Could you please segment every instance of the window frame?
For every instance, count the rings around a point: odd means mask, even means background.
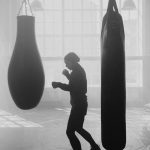
[[[83,32],[83,12],[86,11],[90,12],[94,11],[98,11],[100,14],[100,21],[101,23],[104,14],[102,13],[107,10],[105,9],[103,9],[103,1],[106,1],[104,0],[99,0],[100,4],[100,5],[99,9],[83,9],[83,1],[85,0],[81,0],[82,8],[80,9],[67,9],[63,6],[65,6],[65,0],[62,0],[62,5],[61,9],[46,9],[46,11],[60,11],[62,14],[61,25],[62,23],[62,34],[58,35],[48,35],[53,37],[54,36],[62,38],[62,55],[60,56],[56,56],[52,57],[48,56],[45,55],[45,47],[43,47],[44,56],[40,57],[42,58],[42,61],[52,61],[63,60],[63,58],[65,54],[65,38],[70,37],[68,38],[75,37],[81,37],[81,40],[83,40],[84,36],[89,37],[95,37],[99,38],[99,42],[100,40],[100,34],[90,34],[84,35]],[[65,34],[65,12],[67,11],[72,11],[76,12],[77,11],[81,11],[81,16],[82,20],[81,25],[82,34],[78,34],[74,35],[70,34]],[[142,71],[143,61],[142,47],[142,41],[139,40],[139,37],[138,38],[138,43],[141,43],[139,46],[138,44],[138,49],[141,49],[141,54],[138,56],[126,56],[126,60],[127,62],[132,61],[138,61],[142,62],[141,69],[140,68],[140,73],[138,82],[134,84],[132,83],[127,83],[127,86],[132,87],[142,87],[143,85],[143,75]],[[99,50],[99,56],[81,56],[81,60],[84,61],[97,61],[101,62],[100,49]],[[118,6],[120,14],[122,12],[121,7],[121,0],[118,0],[119,3]],[[138,17],[138,24],[143,24],[141,23],[142,19],[139,17],[140,15]],[[95,84],[91,85],[88,86],[100,86],[100,84],[94,85]],[[139,6],[140,8],[139,4],[138,6],[137,10],[139,14]],[[141,34],[143,33],[138,33],[138,37],[139,36],[143,35]],[[138,3],[140,3],[141,0],[138,0]],[[82,44],[82,50],[83,48],[83,42]],[[45,35],[46,34],[43,34],[43,38]],[[140,28],[142,28],[142,25],[141,26]],[[142,32],[142,29],[140,31]],[[43,42],[45,42],[44,39]],[[46,0],[42,0],[44,1]],[[43,30],[45,30],[44,28]]]

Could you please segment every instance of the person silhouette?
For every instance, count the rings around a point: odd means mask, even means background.
[[[73,149],[74,150],[81,150],[81,145],[79,140],[75,134],[75,132],[78,132],[91,146],[91,150],[100,150],[100,148],[96,143],[89,132],[86,131],[83,127],[84,119],[87,112],[88,105],[86,93],[87,93],[87,83],[86,74],[84,70],[79,63],[80,59],[77,54],[73,53],[75,52],[70,52],[64,57],[64,61],[68,69],[72,71],[71,72],[70,74],[67,69],[64,69],[62,73],[69,80],[69,84],[65,84],[60,82],[52,82],[52,87],[55,88],[59,88],[65,91],[69,91],[70,93],[70,103],[72,107],[71,108],[69,119],[68,121],[66,133],[71,145]]]

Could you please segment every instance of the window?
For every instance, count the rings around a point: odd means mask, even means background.
[[[34,11],[34,15],[36,16],[36,34],[37,42],[39,49],[43,62],[45,68],[46,80],[46,86],[53,80],[65,80],[61,74],[62,68],[64,67],[63,58],[69,51],[73,51],[77,53],[81,58],[81,63],[84,67],[86,71],[87,75],[88,82],[88,86],[100,86],[100,37],[102,18],[106,11],[108,3],[108,0],[40,0],[42,5],[44,9],[40,11]],[[142,22],[141,24],[142,16],[142,0],[133,0],[136,7],[134,10],[123,10],[122,8],[125,0],[117,0],[118,8],[123,18],[126,37],[126,68],[127,86],[142,86],[142,36]]]

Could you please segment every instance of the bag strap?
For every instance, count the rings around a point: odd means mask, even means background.
[[[118,9],[117,5],[116,0],[109,0],[108,5],[107,12],[111,12],[114,11],[118,13]]]

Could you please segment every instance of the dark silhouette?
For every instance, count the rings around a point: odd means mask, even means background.
[[[41,99],[44,90],[45,78],[43,66],[41,58],[39,54],[38,48],[36,43],[35,30],[35,17],[33,16],[21,15],[17,17],[17,33],[16,40],[14,48],[9,65],[8,70],[8,82],[10,93],[12,97],[12,99],[15,103],[18,108],[25,110],[32,109],[38,105]]]
[[[125,37],[124,30],[123,21],[122,17],[118,11],[117,5],[115,0],[109,0],[108,2],[108,6],[106,14],[105,14],[102,22],[101,39],[101,134],[102,144],[105,149],[110,150],[122,150],[125,148],[126,144],[126,82],[125,73],[126,75],[125,68]]]
[[[66,133],[68,137],[73,150],[81,150],[81,146],[80,142],[75,134],[75,131],[79,133],[85,140],[89,142],[91,146],[91,150],[100,150],[99,146],[97,145],[90,134],[83,128],[84,118],[87,112],[87,108],[88,106],[86,92],[87,94],[87,82],[86,75],[84,70],[78,62],[80,61],[80,59],[75,53],[71,52],[65,56],[64,60],[67,68],[73,72],[69,73],[65,68],[63,71],[63,75],[65,75],[69,81],[69,84],[66,84],[58,82],[52,82],[53,89],[54,88],[59,88],[65,91],[69,91],[70,93],[70,102],[72,107],[71,110],[68,122]]]

